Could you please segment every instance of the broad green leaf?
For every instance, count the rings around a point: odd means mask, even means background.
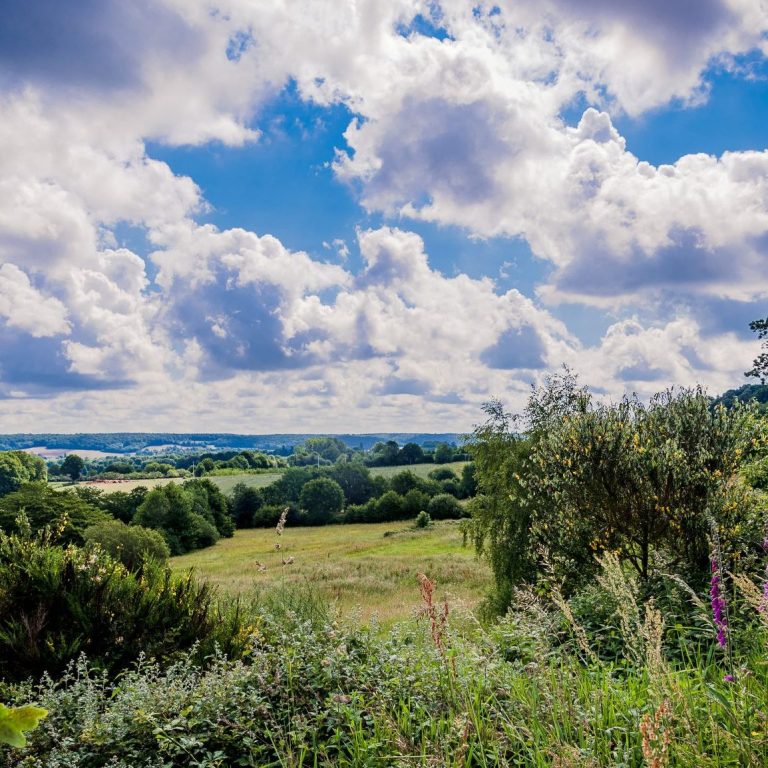
[[[10,708],[0,704],[0,743],[6,743],[16,747],[22,747],[26,745],[26,740],[22,732],[32,730],[38,725],[39,721],[47,715],[47,710],[33,706],[26,706],[15,708]]]

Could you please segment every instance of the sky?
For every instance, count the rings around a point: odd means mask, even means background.
[[[567,364],[600,398],[701,384],[714,394],[740,385],[760,347],[747,323],[768,314],[768,1],[758,0],[515,0],[491,2],[456,0],[116,0],[0,0],[0,432],[180,431],[283,432],[467,431],[483,419],[482,404],[497,396],[513,411],[523,407],[531,386]]]

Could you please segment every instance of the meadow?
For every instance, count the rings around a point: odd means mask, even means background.
[[[119,491],[128,492],[142,486],[150,489],[176,482],[182,483],[189,478],[149,478],[143,479],[96,481],[83,481],[75,484],[79,487],[93,487],[108,493]],[[223,493],[229,494],[237,483],[242,483],[250,487],[263,488],[280,478],[281,472],[266,472],[262,473],[247,473],[231,475],[213,476],[206,477],[221,489]],[[77,486],[67,482],[54,482],[49,484],[55,489],[62,490],[70,489]]]
[[[473,610],[490,587],[490,572],[486,564],[478,560],[471,546],[465,546],[458,521],[439,521],[424,529],[415,529],[411,523],[357,524],[287,528],[279,538],[273,528],[240,530],[231,539],[222,539],[214,546],[171,559],[173,570],[184,572],[191,568],[199,576],[217,586],[222,594],[247,596],[273,589],[307,589],[345,616],[368,622],[375,616],[383,627],[416,616],[420,606],[418,573],[426,573],[437,585],[437,598],[448,600],[454,610],[465,613]]]
[[[266,487],[280,478],[282,471],[264,471],[266,472],[217,475],[206,475],[206,477],[218,486],[224,494],[229,494],[237,484],[242,483],[249,487],[260,488]],[[140,486],[152,488],[174,482],[184,482],[185,478],[149,478],[143,479],[97,481],[82,480],[76,485],[97,488],[106,493],[118,491],[129,492]],[[463,468],[468,462],[460,461],[438,465],[431,463],[397,466],[371,467],[370,475],[390,478],[394,475],[407,470],[421,478],[425,478],[438,467],[450,469],[460,476]],[[73,484],[66,482],[52,482],[50,487],[60,490],[72,488]]]

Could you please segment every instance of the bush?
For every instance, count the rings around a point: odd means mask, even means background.
[[[432,519],[436,520],[455,519],[459,519],[465,516],[465,510],[455,497],[449,494],[439,494],[431,499],[427,507],[427,511]]]
[[[112,557],[121,563],[129,570],[134,571],[139,569],[147,559],[152,559],[159,563],[165,563],[170,555],[170,550],[163,536],[159,532],[138,525],[129,526],[118,520],[104,521],[87,529],[84,536],[86,543],[98,545]]]
[[[402,509],[404,517],[409,518],[414,517],[427,508],[430,499],[428,495],[415,488],[410,490],[403,496]]]
[[[146,486],[139,486],[128,492],[118,491],[100,494],[96,502],[100,509],[101,509],[111,516],[125,523],[131,523],[137,511],[144,500],[149,490]]]
[[[391,489],[376,500],[374,513],[376,522],[386,522],[400,520],[404,518],[403,504],[404,500],[402,496]]]
[[[447,467],[440,467],[429,472],[428,477],[439,482],[449,480],[458,481],[458,477],[453,470]]]
[[[448,479],[444,480],[440,483],[442,492],[449,494],[457,498],[462,498],[463,494],[463,490],[460,482],[457,477],[456,479]]]
[[[419,512],[415,519],[415,526],[418,528],[426,528],[433,522],[430,516],[427,512],[422,510],[423,511]]]
[[[124,668],[142,653],[160,660],[169,660],[178,652],[200,642],[200,654],[211,653],[217,641],[223,649],[234,650],[233,642],[239,630],[239,618],[235,615],[227,618],[214,606],[210,586],[196,582],[191,575],[175,576],[168,568],[148,560],[134,574],[103,551],[51,545],[46,539],[0,534],[0,676],[17,680],[47,672],[54,675],[62,671],[69,661],[84,653],[97,665],[112,672]]]

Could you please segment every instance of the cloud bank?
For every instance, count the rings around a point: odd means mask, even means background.
[[[80,428],[84,411],[98,428],[362,431],[398,427],[418,429],[468,428],[478,417],[480,402],[495,394],[519,405],[532,381],[565,362],[608,396],[700,381],[719,391],[734,384],[755,349],[737,328],[711,320],[725,302],[760,313],[768,293],[768,150],[685,156],[657,167],[634,155],[614,125],[617,116],[706,100],[708,71],[738,67],[741,56],[767,54],[768,14],[763,0],[645,3],[600,0],[484,3],[356,0],[199,3],[179,0],[69,3],[0,3],[6,21],[0,34],[0,412],[4,431]],[[288,84],[318,109],[342,103],[353,115],[336,155],[326,158],[336,177],[382,225],[358,230],[355,268],[289,249],[272,234],[206,224],[209,206],[196,182],[149,155],[147,143],[225,149],[261,140],[261,113]],[[474,238],[524,238],[546,274],[530,295],[500,288],[491,278],[441,273],[411,222],[458,227]],[[562,304],[599,308],[607,328],[598,343],[586,343],[559,318]],[[151,246],[140,255],[120,242],[123,226],[140,231]]]

